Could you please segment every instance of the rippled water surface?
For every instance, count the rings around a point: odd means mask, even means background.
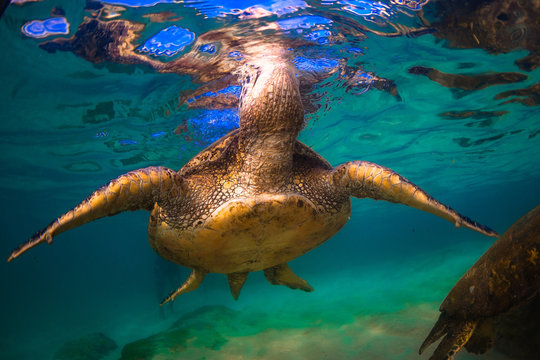
[[[0,149],[3,175],[0,179],[3,212],[0,248],[6,259],[13,248],[109,180],[131,170],[157,164],[179,170],[190,158],[238,125],[238,106],[242,85],[242,69],[270,52],[295,65],[307,121],[299,139],[321,154],[334,166],[350,160],[366,160],[394,169],[446,204],[501,233],[540,201],[540,117],[538,1],[296,1],[223,0],[219,1],[43,1],[12,1],[0,19],[2,54],[0,58]],[[169,263],[154,253],[147,243],[148,212],[125,213],[76,228],[57,237],[53,246],[39,246],[12,262],[0,264],[2,295],[0,335],[1,359],[300,359],[417,359],[419,346],[438,317],[438,306],[456,281],[492,243],[492,239],[454,226],[436,217],[401,205],[353,199],[353,213],[347,226],[328,242],[290,263],[292,269],[316,289],[312,294],[268,284],[261,273],[251,273],[238,301],[231,298],[225,276],[211,273],[197,290],[161,307],[157,304],[189,275],[188,269]],[[462,352],[457,359],[510,359],[494,349],[481,357]],[[96,351],[77,338],[101,332]]]

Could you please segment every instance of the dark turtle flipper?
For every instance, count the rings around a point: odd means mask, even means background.
[[[446,334],[448,326],[451,325],[450,320],[444,314],[440,314],[439,318],[426,338],[420,347],[419,354],[422,354],[425,349],[438,340],[444,335]]]
[[[500,236],[495,231],[464,216],[433,198],[423,190],[397,173],[392,170],[373,163],[362,161],[352,161],[341,165],[332,170],[331,174],[334,185],[343,188],[352,196],[359,198],[369,198],[403,204],[412,207],[431,213],[454,223],[456,227],[463,226],[488,236],[496,237]]]
[[[454,326],[447,328],[447,334],[439,344],[430,359],[431,360],[452,360],[459,351],[468,341],[473,333],[477,323],[473,321],[463,321],[459,322],[456,322]]]
[[[478,323],[471,337],[465,346],[466,350],[471,353],[478,354],[483,354],[489,350],[493,346],[495,338],[495,330],[493,326],[493,322],[492,318],[486,318]]]
[[[237,300],[239,296],[241,290],[247,278],[249,273],[247,272],[236,272],[238,273],[233,273],[227,274],[229,284],[231,293],[234,299]]]
[[[170,301],[175,300],[178,296],[183,294],[194,290],[198,288],[198,287],[202,282],[207,273],[206,271],[201,270],[197,269],[193,269],[193,270],[187,280],[177,289],[171,292],[168,297],[163,300],[160,304],[160,306]]]
[[[283,285],[287,286],[292,289],[299,289],[310,293],[314,289],[303,279],[297,276],[290,268],[287,263],[283,263],[270,268],[265,269],[264,273],[267,279],[271,284],[276,285]]]
[[[438,320],[422,344],[419,350],[419,354],[422,354],[424,350],[444,335],[446,335],[437,347],[430,360],[451,360],[459,350],[467,343],[474,331],[477,325],[477,321],[470,321],[448,317],[445,313],[441,313]]]
[[[181,195],[184,190],[184,184],[181,177],[175,171],[162,167],[150,167],[129,172],[111,181],[93,193],[73,209],[56,219],[45,228],[14,250],[7,260],[10,261],[36,245],[46,242],[51,244],[54,236],[68,230],[100,218],[117,214],[124,211],[131,211],[140,209],[151,210],[156,202],[167,201]]]

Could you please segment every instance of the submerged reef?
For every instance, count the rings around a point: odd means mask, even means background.
[[[58,349],[53,356],[53,360],[98,360],[109,354],[113,350],[117,348],[117,344],[111,339],[102,333],[94,333],[67,342]]]
[[[168,329],[143,339],[127,344],[122,350],[121,360],[150,360],[183,358],[190,359],[277,359],[290,360],[302,358],[311,360],[356,358],[379,359],[381,353],[392,355],[392,359],[411,359],[414,355],[414,343],[428,324],[429,314],[435,310],[435,305],[422,305],[410,307],[386,314],[359,314],[355,316],[328,309],[313,313],[299,311],[297,307],[275,313],[233,310],[224,306],[206,306],[182,316]]]
[[[177,354],[179,356],[190,348],[200,348],[208,350],[218,350],[228,341],[221,333],[223,329],[238,323],[240,315],[240,313],[222,306],[207,306],[187,314],[179,318],[169,329],[145,338],[135,341],[124,346],[121,356],[121,360],[147,360],[156,359]]]

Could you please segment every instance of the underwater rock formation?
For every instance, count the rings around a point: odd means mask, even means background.
[[[203,349],[206,351],[218,350],[229,341],[222,334],[223,327],[230,327],[234,333],[235,325],[239,323],[240,313],[223,306],[207,306],[200,308],[181,317],[168,329],[161,332],[125,345],[122,351],[120,360],[148,360],[167,357],[173,355],[180,356],[189,349]]]
[[[168,358],[173,355],[182,357],[182,353],[189,347],[201,347],[213,350],[218,350],[222,344],[226,343],[226,339],[222,337],[209,325],[205,328],[191,329],[172,329],[128,344],[123,348],[120,360],[148,360],[160,358]]]
[[[121,360],[207,359],[218,360],[241,359],[278,359],[291,360],[302,359],[317,360],[340,359],[415,359],[414,343],[418,341],[435,308],[432,304],[423,304],[396,309],[380,314],[367,313],[361,310],[355,315],[351,314],[346,306],[341,309],[339,305],[349,304],[338,301],[320,304],[321,308],[299,302],[290,302],[277,312],[258,308],[253,309],[245,308],[237,311],[224,306],[204,306],[182,316],[170,327],[149,337],[128,343],[123,349]]]
[[[102,333],[94,333],[67,342],[56,351],[53,357],[54,360],[97,360],[101,359],[113,350],[117,348],[117,346],[115,342]]]

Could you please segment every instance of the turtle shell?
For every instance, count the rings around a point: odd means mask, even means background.
[[[540,286],[540,205],[521,218],[508,229],[463,276],[450,292],[441,305],[440,310],[450,315],[456,314],[470,318],[483,318],[498,315],[528,300],[539,292]]]
[[[240,135],[240,129],[235,129],[224,136],[207,147],[185,164],[179,172],[180,175],[186,177],[193,174],[206,172],[212,168],[219,168],[225,165],[234,167],[237,152],[238,139]],[[308,146],[297,140],[295,144],[294,151],[295,164],[308,165],[327,170],[333,169],[330,163],[315,151]]]

